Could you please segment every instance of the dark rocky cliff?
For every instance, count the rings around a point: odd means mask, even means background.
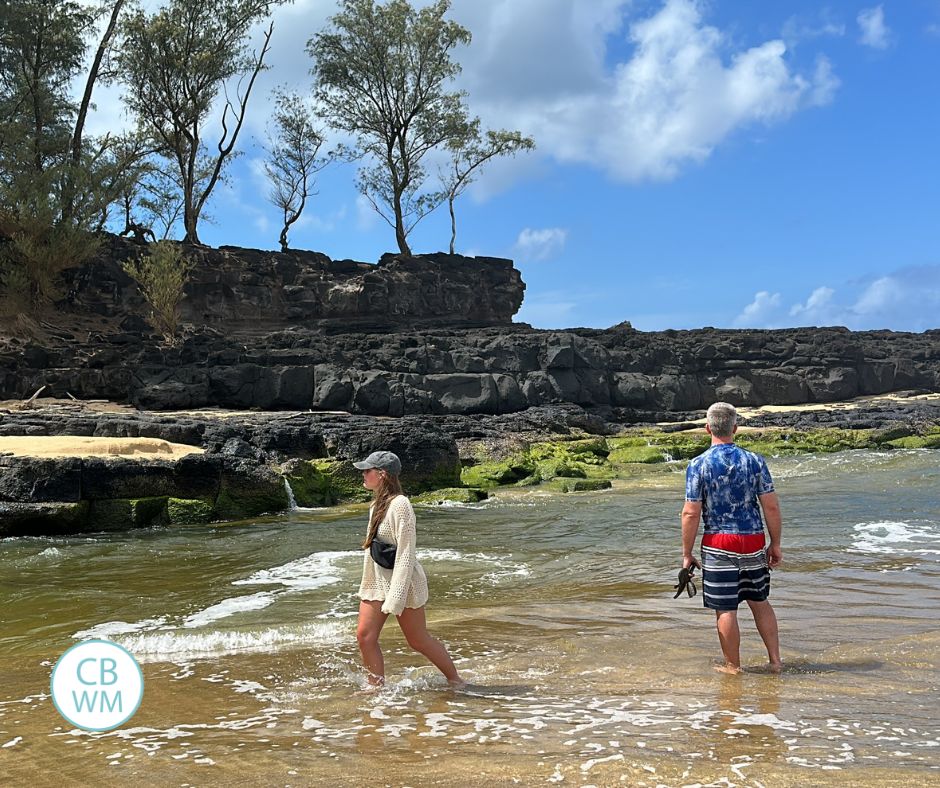
[[[108,399],[158,411],[199,407],[336,410],[371,415],[514,413],[535,406],[565,403],[601,410],[613,420],[634,421],[659,413],[701,409],[718,398],[740,405],[828,402],[903,389],[940,390],[940,331],[912,334],[883,331],[853,332],[840,328],[808,328],[768,331],[703,329],[691,331],[638,332],[626,324],[603,330],[545,331],[510,322],[522,301],[524,284],[509,260],[438,255],[403,258],[386,255],[378,265],[331,260],[317,253],[191,248],[199,264],[182,309],[188,333],[171,348],[152,335],[141,317],[146,308],[133,282],[121,270],[119,262],[140,251],[134,243],[113,237],[97,262],[71,273],[69,296],[61,308],[73,315],[100,316],[96,330],[57,330],[40,341],[14,337],[0,341],[0,399],[21,399],[45,385],[44,396]]]
[[[189,245],[183,249],[196,265],[181,306],[183,322],[198,326],[212,326],[227,331],[314,325],[354,330],[410,326],[483,326],[509,324],[522,303],[525,285],[509,259],[438,254],[403,257],[386,253],[376,265],[348,260],[335,261],[317,252],[291,250],[286,253],[229,247],[213,248]],[[136,317],[146,314],[146,305],[134,283],[119,264],[140,254],[147,247],[110,235],[96,261],[68,273],[68,309],[127,321],[135,330],[143,327]]]
[[[46,385],[44,395],[129,402],[145,409],[163,410],[210,406],[234,408],[339,410],[372,415],[511,413],[533,406],[563,402],[610,410],[613,418],[631,421],[649,412],[695,410],[719,398],[740,405],[828,402],[901,389],[940,391],[940,333],[849,332],[838,328],[767,331],[729,331],[711,330],[648,333],[622,329],[605,330],[539,331],[521,325],[501,328],[336,334],[296,327],[257,337],[203,329],[175,348],[165,348],[152,338],[126,332],[72,341],[59,338],[54,344],[10,343],[0,357],[0,399],[24,398]]]

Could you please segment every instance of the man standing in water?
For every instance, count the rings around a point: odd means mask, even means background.
[[[777,620],[769,601],[770,570],[782,563],[780,509],[770,473],[763,458],[734,445],[734,434],[737,429],[737,412],[731,404],[717,401],[707,410],[706,430],[711,436],[711,447],[689,463],[686,476],[686,501],[681,514],[683,567],[702,566],[705,607],[715,610],[718,635],[725,662],[718,670],[740,673],[740,635],[737,617],[739,602],[747,602],[767,650],[771,670],[777,672],[781,669]],[[700,521],[703,517],[705,526],[701,546],[702,564],[692,556]],[[762,511],[770,541],[766,549]]]

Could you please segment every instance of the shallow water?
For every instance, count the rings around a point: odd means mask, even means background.
[[[419,509],[419,556],[430,578],[430,630],[447,643],[470,687],[453,692],[422,658],[409,651],[393,620],[382,635],[390,684],[379,693],[364,693],[354,633],[365,509],[302,511],[254,522],[78,538],[0,540],[0,781],[5,785],[117,784],[176,785],[461,785],[478,784],[779,785],[940,783],[940,677],[936,656],[940,643],[940,455],[929,451],[859,452],[770,460],[784,510],[784,567],[774,573],[772,599],[778,612],[786,671],[778,677],[761,671],[766,657],[748,614],[742,613],[744,675],[726,676],[711,670],[719,655],[712,617],[697,598],[671,599],[679,553],[678,521],[683,477],[681,466],[664,467],[606,492],[560,496],[531,492],[505,495],[477,506]],[[119,730],[93,734],[71,728],[56,712],[48,695],[51,666],[70,645],[87,637],[106,637],[126,646],[143,665],[146,695],[134,718]]]

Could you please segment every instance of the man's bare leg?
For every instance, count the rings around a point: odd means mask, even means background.
[[[716,623],[721,649],[726,663],[717,669],[722,672],[735,673],[740,672],[740,634],[736,610],[716,611]]]
[[[774,610],[768,601],[757,602],[748,600],[748,604],[754,617],[756,626],[767,650],[770,669],[775,672],[779,672],[782,668],[779,645],[778,625]]]

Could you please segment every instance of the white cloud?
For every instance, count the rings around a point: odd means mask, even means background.
[[[830,61],[821,54],[817,59],[812,87],[808,95],[809,103],[816,106],[824,106],[832,102],[841,82],[833,73]]]
[[[567,239],[567,230],[560,228],[553,228],[537,229],[525,228],[519,234],[514,248],[522,260],[535,261],[543,261],[558,254],[563,248]]]
[[[832,296],[836,293],[833,289],[825,286],[821,286],[813,291],[805,304],[798,303],[793,305],[790,310],[789,314],[800,319],[812,319],[811,316],[824,313],[829,308],[832,301]]]
[[[775,322],[781,306],[781,293],[771,293],[767,291],[760,291],[755,294],[754,300],[744,308],[740,314],[734,319],[733,325],[737,327],[755,328],[764,327]]]
[[[823,37],[843,37],[846,33],[846,27],[843,22],[834,20],[831,16],[829,9],[824,8],[817,13],[817,19],[809,19],[803,16],[796,15],[788,19],[785,23],[782,30],[782,37],[789,50],[804,42]]]
[[[619,49],[611,44],[627,4],[622,2],[585,3],[574,0],[545,1],[524,0],[511,4],[476,4],[471,15],[466,1],[455,5],[454,14],[461,21],[472,15],[475,34],[486,42],[478,49],[471,48],[464,56],[465,84],[474,102],[473,109],[490,122],[519,129],[535,138],[539,151],[563,162],[587,163],[625,181],[675,178],[686,164],[704,161],[730,134],[751,124],[778,122],[807,107],[830,101],[838,84],[826,59],[820,59],[813,75],[794,74],[787,61],[784,41],[772,40],[738,51],[720,30],[703,22],[702,5],[698,0],[667,0],[658,12],[629,26],[630,56],[606,66]],[[563,67],[565,79],[547,78]]]
[[[886,276],[878,279],[868,286],[854,305],[854,311],[862,315],[873,315],[892,311],[903,305],[910,295],[906,290],[904,284],[896,278],[891,276]]]
[[[884,20],[883,6],[879,5],[873,8],[864,9],[858,14],[857,19],[860,30],[859,42],[866,46],[877,49],[886,49],[890,44],[890,31]]]
[[[866,282],[847,282],[839,291],[826,285],[815,288],[805,302],[796,302],[787,311],[779,293],[759,292],[734,320],[735,327],[772,328],[813,325],[818,326],[841,325],[854,330],[867,330],[885,328],[902,331],[922,331],[940,326],[940,265],[902,268]]]

